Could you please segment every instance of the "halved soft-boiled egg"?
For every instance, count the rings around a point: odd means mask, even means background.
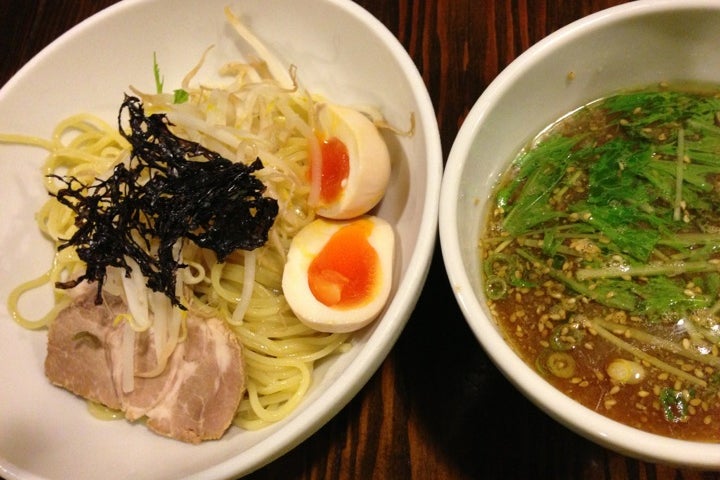
[[[364,327],[377,317],[387,301],[391,290],[394,252],[394,232],[389,223],[378,217],[366,215],[350,220],[334,220],[318,218],[303,228],[292,240],[283,274],[282,285],[285,297],[292,310],[303,323],[317,330],[327,332],[349,332]]]
[[[310,204],[315,208],[318,215],[334,219],[347,219],[366,214],[383,198],[389,181],[391,166],[390,156],[387,145],[377,127],[366,115],[354,109],[332,104],[324,103],[317,106],[316,141],[311,141],[309,174],[311,183]]]

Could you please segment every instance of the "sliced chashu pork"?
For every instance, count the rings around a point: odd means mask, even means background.
[[[156,433],[190,443],[220,438],[229,427],[245,389],[241,346],[236,337],[226,324],[215,318],[205,319],[191,314],[187,315],[187,336],[175,349],[161,374],[148,378],[135,376],[133,392],[124,393],[122,389],[122,368],[121,364],[122,326],[113,326],[113,321],[118,314],[126,312],[126,306],[119,297],[107,296],[102,304],[94,305],[94,295],[89,292],[78,297],[73,304],[62,311],[49,327],[45,373],[51,382],[80,396],[123,412],[129,420],[146,419],[146,425]],[[155,343],[149,330],[136,335],[135,356],[136,372],[149,372],[156,364]]]

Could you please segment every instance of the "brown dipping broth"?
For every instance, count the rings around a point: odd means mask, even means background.
[[[559,119],[519,153],[496,187],[485,220],[480,246],[489,309],[508,341],[524,361],[558,389],[592,410],[638,429],[675,438],[714,442],[720,442],[720,304],[718,300],[720,252],[720,102],[716,92],[698,86],[664,86],[615,94],[584,106]]]

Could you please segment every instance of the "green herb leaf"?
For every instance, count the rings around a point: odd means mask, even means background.
[[[176,104],[181,104],[187,102],[189,98],[189,94],[186,90],[182,89],[176,89],[175,91],[174,89],[174,94],[173,103]]]
[[[159,94],[163,93],[164,82],[164,78],[161,77],[159,66],[155,52],[153,52],[153,71],[156,88],[156,92]]]
[[[660,392],[659,399],[666,421],[677,423],[687,419],[689,406],[684,394],[671,388],[665,388]]]
[[[548,139],[537,147],[526,152],[519,161],[520,169],[518,175],[508,187],[512,197],[512,206],[504,219],[503,226],[511,235],[522,235],[532,228],[549,220],[566,215],[554,209],[550,201],[555,186],[559,184],[566,173],[566,169],[571,157],[571,151],[577,141],[570,138],[559,136],[555,136]]]

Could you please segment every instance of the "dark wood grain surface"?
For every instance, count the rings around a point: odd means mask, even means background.
[[[638,461],[601,448],[556,423],[517,392],[488,359],[475,340],[452,296],[438,248],[418,306],[390,355],[360,393],[337,416],[297,448],[246,477],[253,480],[278,479],[614,479],[680,480],[720,479],[717,473],[684,470]],[[404,45],[422,74],[435,108],[446,156],[463,120],[473,103],[499,72],[528,47],[559,28],[586,15],[622,2],[617,0],[357,0],[384,23]],[[53,40],[81,20],[116,2],[112,0],[0,0],[0,85],[4,84],[25,62]]]

